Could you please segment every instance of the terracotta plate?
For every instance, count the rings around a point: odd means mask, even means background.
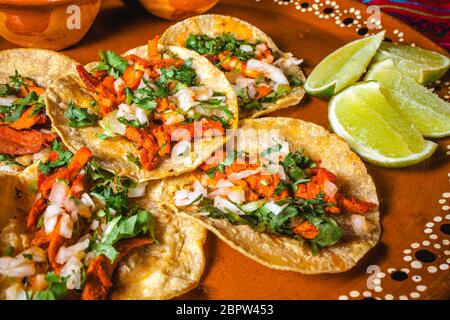
[[[384,169],[367,164],[369,171],[375,181],[381,202],[383,233],[380,243],[352,270],[343,274],[310,276],[268,269],[239,254],[210,234],[205,247],[208,261],[201,287],[182,297],[201,299],[358,299],[366,297],[386,299],[450,298],[450,167],[448,163],[450,152],[450,139],[438,139],[439,147],[431,159],[418,165],[404,169]],[[371,16],[366,6],[353,1],[303,0],[278,1],[274,0],[226,0],[220,2],[211,12],[231,15],[249,21],[268,33],[283,51],[290,51],[305,60],[304,67],[308,75],[314,66],[330,52],[350,41],[378,30],[367,30],[365,21]],[[160,34],[172,23],[152,16],[132,1],[104,1],[102,10],[89,33],[79,44],[64,52],[83,63],[97,59],[97,49],[110,49],[121,52],[144,43],[155,34]],[[391,17],[381,13],[380,27],[387,30],[387,35],[393,42],[412,43],[425,48],[445,52],[421,34]],[[314,122],[328,128],[326,102],[313,98],[308,98],[302,104],[279,112],[274,115],[295,117]],[[448,99],[449,94],[449,80],[444,79],[438,84],[434,84],[435,90]],[[3,40],[0,44],[0,50],[13,46]]]

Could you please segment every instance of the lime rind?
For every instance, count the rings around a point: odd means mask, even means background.
[[[379,86],[375,81],[368,81],[366,82],[360,82],[346,89],[331,99],[329,106],[328,116],[332,128],[335,133],[345,140],[346,140],[350,147],[361,156],[364,160],[377,165],[387,167],[404,167],[418,163],[428,158],[433,154],[437,147],[436,143],[429,141],[423,140],[424,146],[420,152],[413,152],[409,155],[400,157],[391,157],[387,156],[355,139],[341,124],[336,113],[336,108],[339,101],[343,95],[347,94],[347,90],[353,90],[358,86],[372,86],[375,91]]]
[[[436,95],[415,81],[396,67],[394,62],[390,59],[387,59],[373,64],[366,74],[364,79],[369,81],[374,80],[380,84],[382,92],[393,108],[414,124],[417,129],[426,137],[435,138],[447,137],[450,133],[450,104],[441,99]]]
[[[314,69],[307,79],[304,88],[307,93],[322,98],[328,98],[355,82],[363,75],[381,43],[384,37],[385,31],[378,33],[378,34],[351,42],[333,52],[323,59]]]
[[[408,45],[395,44],[387,42],[382,42],[378,50],[373,59],[374,63],[388,59],[392,59],[396,67],[413,78],[419,83],[425,85],[429,84],[439,79],[447,72],[450,67],[450,58],[442,54],[417,47],[413,47]]]

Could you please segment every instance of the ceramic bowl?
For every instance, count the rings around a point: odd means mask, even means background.
[[[220,0],[139,0],[140,3],[151,13],[155,15],[164,19],[173,20],[180,20],[192,16],[204,13],[213,7]]]
[[[28,47],[35,47],[58,50],[68,47],[80,41],[90,28],[98,13],[101,5],[101,0],[0,0],[0,35],[9,41],[21,46]]]

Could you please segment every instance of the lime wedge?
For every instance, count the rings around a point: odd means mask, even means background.
[[[334,132],[347,141],[351,148],[367,161],[384,167],[403,167],[417,163],[431,156],[437,147],[435,143],[424,140],[422,136],[413,125],[403,119],[390,105],[381,92],[379,84],[373,81],[356,83],[334,96],[329,103],[329,120]]]
[[[322,60],[314,69],[308,78],[304,87],[307,93],[323,98],[328,98],[355,82],[362,76],[384,37],[385,32],[383,31],[375,35],[354,41],[344,46],[333,52]]]
[[[365,80],[376,80],[380,85],[381,91],[393,108],[394,108],[406,119],[413,123],[418,130],[426,137],[442,137],[450,135],[450,104],[441,99],[435,94],[425,87],[419,84],[396,68],[392,60],[388,59],[373,65],[366,74]]]
[[[407,45],[402,45],[386,42],[382,42],[378,51],[374,57],[374,61],[381,61],[387,59],[391,59],[396,67],[401,71],[415,79],[419,84],[429,84],[439,79],[446,73],[450,66],[450,60],[447,56],[431,51]]]

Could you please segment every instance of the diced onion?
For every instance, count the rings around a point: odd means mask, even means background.
[[[91,230],[95,230],[97,229],[99,225],[99,221],[95,219],[94,219],[91,224],[90,228]]]
[[[247,69],[249,70],[253,70],[255,71],[264,73],[264,75],[274,81],[278,84],[289,84],[288,80],[280,68],[274,66],[265,62],[254,59],[250,59],[247,63]]]
[[[135,108],[124,103],[122,103],[118,106],[117,117],[118,118],[122,117],[124,118],[131,121],[133,120],[137,120],[135,113],[136,112]]]
[[[67,289],[71,290],[76,289],[81,289],[82,279],[82,271],[83,265],[80,261],[80,260],[75,257],[71,257],[67,263],[62,267],[60,272],[60,276],[65,277],[67,277],[66,281],[66,285]]]
[[[221,197],[222,196],[218,196],[214,198],[214,207],[224,212],[230,212],[240,215],[246,214],[244,212],[235,205],[226,199]]]
[[[254,170],[245,170],[238,172],[230,174],[228,177],[229,180],[237,180],[245,178],[259,173],[261,170],[262,169],[258,168]]]
[[[267,45],[264,43],[259,43],[261,44],[257,44],[255,48],[257,49],[255,50],[262,52],[268,49]]]
[[[44,213],[44,227],[46,234],[48,234],[52,233],[55,227],[57,222],[58,216],[64,214],[64,210],[59,206],[50,204],[46,209]]]
[[[254,99],[257,93],[257,88],[254,86],[252,85],[247,88],[247,92],[250,99]]]
[[[128,197],[132,198],[139,197],[143,196],[145,193],[147,183],[145,182],[135,185],[137,186],[133,188],[130,188],[128,191]]]
[[[263,206],[265,207],[275,215],[279,215],[284,209],[289,204],[285,204],[281,206],[280,206],[275,203],[276,202],[270,201]]]
[[[185,112],[187,111],[196,104],[197,104],[193,99],[194,92],[188,88],[184,88],[180,90],[174,95],[177,100],[177,104],[179,108],[180,108]]]
[[[239,49],[245,52],[252,52],[253,50],[253,49],[250,45],[246,44],[244,44],[240,46]]]
[[[90,239],[87,237],[83,238],[85,239],[80,239],[80,241],[73,245],[68,247],[61,247],[58,252],[56,257],[56,261],[57,263],[62,265],[66,263],[72,256],[79,256],[81,252],[82,256],[84,256],[84,250],[88,248]]]
[[[191,142],[186,140],[182,140],[173,146],[171,153],[172,159],[181,158],[185,158],[185,156],[184,156],[186,152],[189,154],[190,154],[191,146]]]
[[[91,208],[95,208],[95,204],[92,199],[87,193],[83,193],[81,196],[81,202],[85,205]]]
[[[356,235],[361,236],[366,234],[370,231],[370,227],[369,223],[364,216],[356,214],[352,214],[350,218],[352,227]]]
[[[287,179],[284,169],[282,165],[274,164],[268,164],[270,165],[266,165],[264,169],[268,172],[267,173],[271,175],[273,174],[277,174],[280,179],[284,181],[285,180]],[[265,171],[263,174],[264,175]]]
[[[136,115],[137,119],[141,125],[148,123],[148,118],[146,112],[141,108],[137,107],[136,110]]]
[[[8,300],[27,300],[27,296],[25,291],[24,290],[21,285],[16,283],[9,287],[5,290],[5,299]]]
[[[114,88],[117,93],[119,91],[119,87],[123,84],[123,82],[122,78],[119,77],[118,79],[114,81]]]
[[[64,200],[70,191],[69,187],[65,182],[61,181],[56,181],[53,185],[51,191],[49,195],[49,199],[50,203],[54,205],[60,206],[62,205]]]
[[[265,202],[265,200],[257,200],[252,202],[246,203],[247,204],[241,206],[242,210],[247,213],[252,212],[262,207]]]
[[[210,99],[213,96],[214,92],[210,87],[206,86],[201,86],[197,87],[192,87],[190,88],[194,93],[196,100],[201,101],[206,101]]]
[[[175,114],[169,117],[164,123],[164,125],[171,125],[179,123],[184,121],[185,119],[185,118],[182,114],[176,113]]]
[[[238,204],[245,202],[245,191],[241,188],[230,188],[230,189],[227,194],[227,196],[231,201],[235,203],[240,203]]]
[[[118,110],[114,110],[108,114],[101,120],[99,121],[99,125],[105,130],[106,134],[112,135],[112,134],[116,133],[120,135],[125,135],[126,125],[122,123],[117,120],[118,116]]]
[[[234,187],[234,184],[229,181],[228,181],[224,179],[220,179],[216,184],[214,187],[215,188],[225,188]]]
[[[243,77],[238,76],[240,77],[236,77],[236,85],[240,88],[246,88],[250,86],[255,84],[255,79]]]
[[[62,214],[61,218],[60,219],[60,230],[59,234],[63,237],[69,239],[72,237],[73,229],[73,222],[71,218],[68,214]]]
[[[9,165],[2,165],[4,166],[0,166],[0,171],[9,172],[16,172],[16,170]]]
[[[202,196],[206,197],[207,193],[207,190],[196,180],[194,183],[194,191],[190,192],[186,190],[180,190],[176,192],[174,197],[175,205],[178,206],[185,206],[193,204],[193,202],[197,200],[200,196]]]
[[[329,196],[330,197],[334,197],[336,193],[338,190],[337,186],[333,183],[327,180],[327,181],[324,182],[324,191],[325,195]]]
[[[11,257],[4,257],[0,258],[0,274],[8,277],[17,278],[21,278],[33,275],[35,272],[34,262],[26,259],[22,254],[20,254],[13,258]]]
[[[18,99],[17,97],[13,95],[11,95],[4,97],[0,97],[0,105],[7,106],[11,106],[14,101]]]
[[[274,65],[281,67],[284,70],[288,69],[292,66],[296,65],[300,65],[303,61],[303,59],[299,59],[294,57],[292,53],[287,53],[282,57],[278,59],[278,60],[274,62]]]
[[[48,147],[41,150],[33,155],[33,163],[37,163],[39,161],[44,159],[48,157],[49,153],[52,151]]]

